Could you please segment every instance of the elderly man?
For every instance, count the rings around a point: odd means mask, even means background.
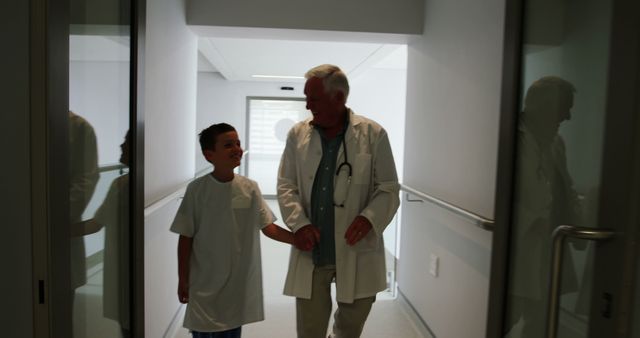
[[[545,327],[545,311],[553,230],[561,224],[580,225],[582,221],[582,210],[567,165],[565,141],[558,132],[561,124],[571,119],[575,88],[571,83],[557,76],[545,76],[535,81],[526,92],[518,130],[517,178],[514,205],[515,209],[514,246],[512,281],[509,291],[509,307],[507,323],[507,331],[514,327],[522,317],[523,321],[520,338],[543,337]],[[573,260],[570,255],[566,255],[563,261],[562,293],[577,291],[578,283]],[[586,241],[571,241],[575,249],[584,249]]]
[[[385,253],[382,233],[393,217],[399,205],[399,186],[393,157],[386,131],[374,121],[358,115],[345,106],[350,87],[346,76],[338,67],[331,65],[320,65],[307,72],[304,92],[308,109],[313,113],[312,117],[295,125],[289,132],[278,175],[278,199],[283,219],[295,234],[295,247],[292,248],[284,293],[296,297],[297,323],[298,338],[325,338],[332,307],[331,284],[335,280],[338,307],[334,316],[333,337],[346,338],[359,337],[377,293],[386,288]]]

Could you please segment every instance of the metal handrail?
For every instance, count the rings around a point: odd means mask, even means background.
[[[187,181],[182,184],[171,193],[160,199],[151,203],[150,205],[145,207],[144,212],[145,217],[147,217],[156,211],[160,209],[170,202],[183,197],[186,188],[189,183],[198,178],[212,171],[212,167],[208,166],[201,169],[195,173],[193,178]]]
[[[119,163],[115,164],[104,165],[99,167],[98,170],[100,173],[115,170],[121,170],[128,167],[123,164]]]
[[[549,278],[549,286],[546,331],[546,338],[556,338],[558,325],[559,311],[559,305],[561,281],[562,263],[564,248],[564,242],[567,237],[595,241],[601,241],[611,239],[615,234],[613,230],[582,227],[566,225],[560,225],[552,232],[552,254]]]
[[[403,184],[400,184],[401,190],[416,196],[433,204],[441,207],[460,216],[464,217],[475,224],[477,226],[488,231],[493,231],[494,227],[494,220],[488,219],[467,210],[424,193]],[[410,200],[407,193],[407,200],[411,202],[416,202],[420,200]]]

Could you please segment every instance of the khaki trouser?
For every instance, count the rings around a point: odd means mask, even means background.
[[[313,274],[312,289],[311,299],[296,298],[297,324],[297,328],[298,338],[327,338],[327,329],[332,308],[331,288],[331,284],[335,277],[336,273],[335,266],[315,267]],[[366,298],[357,299],[352,303],[346,303],[338,302],[338,308],[334,314],[333,337],[340,338],[359,338],[365,322],[371,309],[372,305],[375,300],[375,296]]]

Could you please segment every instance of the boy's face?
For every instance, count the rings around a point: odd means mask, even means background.
[[[208,162],[213,164],[216,170],[232,170],[240,165],[241,160],[243,153],[243,149],[241,148],[241,144],[236,131],[231,131],[218,135],[217,137],[214,151],[210,150],[204,150],[203,153]]]

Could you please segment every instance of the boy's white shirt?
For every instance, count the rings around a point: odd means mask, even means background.
[[[195,180],[189,184],[170,230],[193,239],[190,261],[189,298],[183,326],[194,331],[211,332],[233,329],[242,325],[264,319],[259,229],[277,220],[262,197],[257,183],[237,174],[231,182],[219,182],[209,174]]]

